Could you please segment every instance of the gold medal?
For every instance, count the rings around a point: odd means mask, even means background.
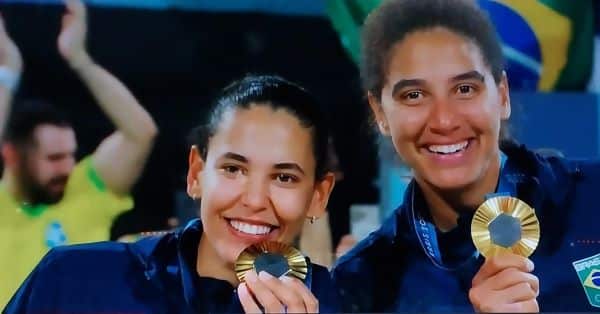
[[[289,245],[277,242],[263,242],[251,246],[245,249],[238,257],[235,266],[236,274],[240,282],[244,282],[245,278],[247,272],[253,269],[258,273],[264,270],[275,277],[286,275],[295,277],[301,280],[305,280],[308,270],[307,258],[297,249]]]
[[[485,201],[477,210],[474,215],[471,226],[471,235],[475,246],[484,257],[488,257],[496,255],[502,252],[509,252],[520,255],[524,257],[528,257],[533,253],[537,246],[540,238],[540,227],[534,209],[524,202],[517,198],[505,196],[491,198]]]

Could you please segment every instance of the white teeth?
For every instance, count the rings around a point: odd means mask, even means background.
[[[235,229],[238,231],[249,234],[258,235],[262,235],[267,234],[271,231],[271,227],[262,225],[255,225],[236,220],[230,220],[230,225]]]
[[[432,145],[428,147],[428,150],[433,151],[431,152],[447,154],[455,153],[463,149],[468,145],[468,141],[465,141],[460,143],[449,145]]]

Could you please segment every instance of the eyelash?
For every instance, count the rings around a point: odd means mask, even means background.
[[[239,172],[243,172],[243,168],[239,167],[241,166],[233,165],[223,165],[221,168],[222,171],[227,175],[233,176],[238,174]]]
[[[423,92],[419,90],[415,90],[411,91],[404,93],[402,97],[404,100],[411,101],[417,100],[419,99],[418,97],[423,95]],[[410,98],[411,93],[412,95],[416,94],[417,98]]]
[[[471,93],[476,91],[476,88],[474,86],[465,84],[460,84],[462,85],[457,86],[456,91],[460,94],[464,94]],[[461,90],[463,88],[467,88],[470,90],[465,93],[462,93]]]
[[[467,84],[460,84],[462,85],[458,85],[455,89],[457,94],[462,95],[468,95],[473,93],[476,92],[477,88],[475,86]],[[423,92],[420,90],[412,90],[407,92],[402,95],[402,99],[409,102],[413,101],[417,101],[421,98],[419,96],[423,97]],[[464,88],[470,89],[464,93],[460,91]],[[415,98],[410,98],[411,95],[417,97]]]
[[[295,183],[299,181],[298,177],[294,175],[285,173],[278,173],[273,176],[273,180],[274,179],[283,184],[288,184]],[[238,174],[239,172],[244,173],[244,169],[242,167],[235,165],[225,165],[221,167],[221,170],[227,175],[233,176]],[[284,180],[288,180],[289,181],[284,181]]]
[[[297,177],[293,175],[284,173],[280,173],[275,175],[275,179],[284,184],[288,184],[295,183],[299,181],[298,177]],[[285,182],[281,180],[281,177],[284,177],[290,181]]]

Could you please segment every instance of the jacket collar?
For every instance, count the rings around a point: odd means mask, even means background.
[[[179,307],[175,312],[185,312],[192,308],[197,312],[209,312],[228,310],[213,308],[213,306],[226,305],[233,306],[232,311],[241,311],[241,306],[233,294],[234,288],[228,283],[215,279],[202,279],[197,275],[195,264],[199,243],[203,230],[200,219],[193,219],[184,227],[160,236],[155,236],[142,239],[130,245],[130,251],[143,267],[145,276],[161,294],[167,298],[168,304],[184,307],[181,303],[182,297],[187,305],[185,311]],[[222,295],[224,291],[232,293],[226,295],[227,300],[222,300]],[[200,286],[209,288],[204,291],[200,291]]]

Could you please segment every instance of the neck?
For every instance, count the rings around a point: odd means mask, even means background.
[[[199,276],[205,277],[209,277],[227,281],[234,286],[238,286],[239,282],[235,273],[233,265],[227,265],[218,255],[215,249],[203,233],[198,248],[196,267],[196,270]]]
[[[2,176],[1,183],[4,187],[10,196],[12,196],[18,203],[22,203],[27,201],[23,195],[17,181],[17,178],[12,168],[6,167]]]
[[[451,190],[443,190],[436,187],[422,179],[417,177],[416,180],[423,193],[426,202],[429,208],[433,221],[437,228],[444,232],[448,231],[456,227],[458,218],[460,212],[465,210],[474,211],[484,202],[486,195],[495,191],[500,173],[500,160],[498,154],[491,161],[487,170],[483,176],[475,182],[466,186]]]

